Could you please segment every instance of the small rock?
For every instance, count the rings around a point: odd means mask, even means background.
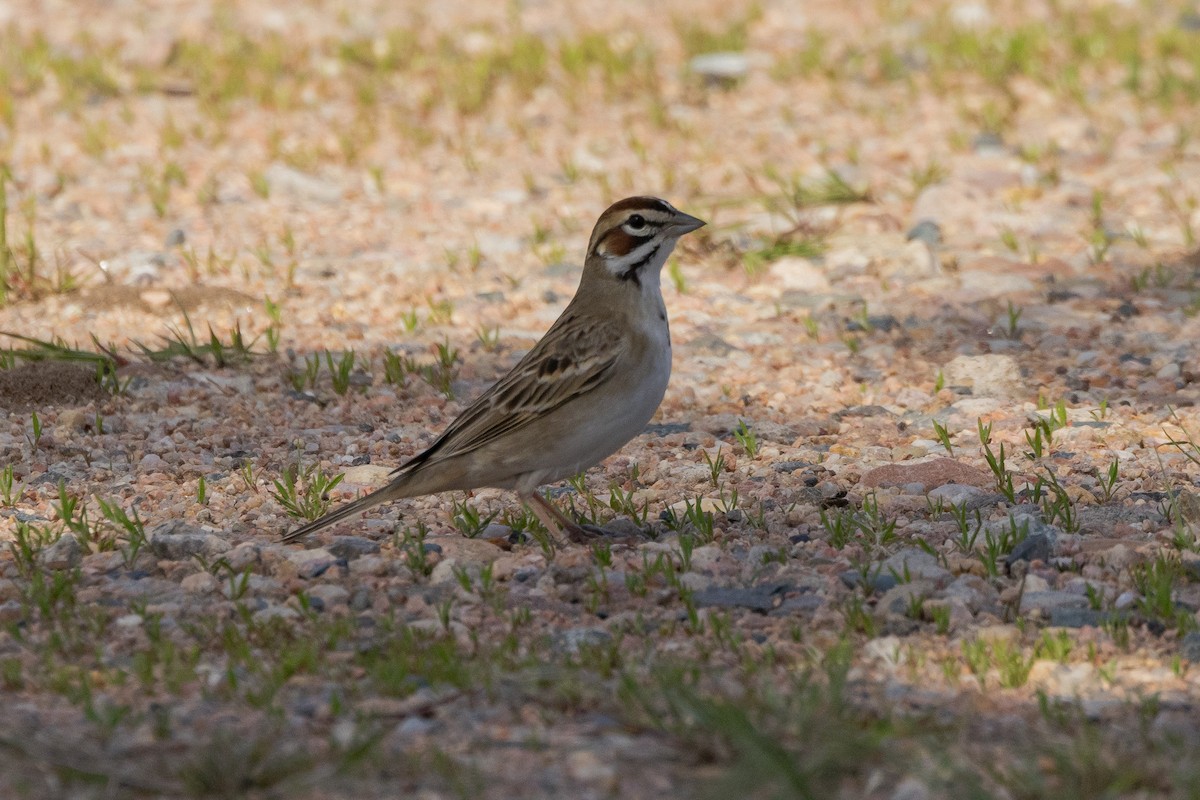
[[[1109,622],[1127,616],[1118,612],[1099,610],[1088,607],[1061,607],[1050,610],[1050,625],[1065,628],[1100,627]]]
[[[771,284],[783,290],[790,290],[819,293],[830,291],[830,282],[824,271],[807,259],[791,256],[779,259],[770,265]]]
[[[1119,610],[1125,610],[1130,608],[1138,602],[1140,595],[1133,591],[1127,590],[1118,595],[1114,603],[1114,607]]]
[[[248,569],[252,570],[261,563],[262,551],[259,545],[249,542],[243,542],[224,554],[223,556],[232,571],[236,573],[244,572]]]
[[[354,592],[349,601],[350,608],[355,611],[363,611],[371,607],[372,601],[370,590],[365,587],[360,586]]]
[[[477,538],[484,540],[509,540],[512,536],[514,532],[511,527],[500,523],[492,522],[487,525],[479,534]]]
[[[928,497],[933,500],[941,499],[946,506],[962,507],[968,510],[974,510],[992,502],[992,493],[978,487],[961,484],[946,484],[928,491]]]
[[[635,523],[631,518],[623,516],[619,516],[604,525],[602,529],[604,533],[610,536],[621,538],[645,538],[645,533],[642,528]]]
[[[402,722],[398,724],[394,730],[397,736],[403,738],[408,738],[428,735],[436,729],[437,723],[433,720],[417,715],[410,715]]]
[[[867,585],[873,592],[886,592],[896,586],[900,582],[892,574],[881,571],[875,571],[865,575],[857,568],[840,573],[839,577],[845,586],[851,589]]]
[[[880,599],[876,608],[876,616],[880,618],[908,618],[915,598],[922,600],[931,596],[934,590],[933,582],[922,580],[915,580],[907,583],[899,584],[886,592]]]
[[[1051,587],[1046,579],[1038,575],[1032,574],[1027,574],[1024,579],[1023,590],[1028,593],[1031,592],[1044,592],[1051,591]]]
[[[1069,608],[1086,608],[1088,604],[1087,599],[1076,594],[1063,591],[1051,590],[1047,591],[1026,591],[1021,596],[1020,612],[1024,614],[1037,609],[1048,616],[1053,614],[1056,609]]]
[[[976,356],[960,355],[943,366],[943,373],[946,384],[950,386],[969,386],[977,397],[1013,397],[1027,394],[1026,384],[1017,361],[1013,356],[989,354]]]
[[[1180,647],[1179,651],[1182,658],[1190,662],[1200,662],[1200,631],[1194,631],[1185,635],[1180,641]]]
[[[290,550],[287,554],[287,559],[296,566],[299,577],[307,579],[320,576],[338,561],[337,557],[326,548],[315,548],[310,550]]]
[[[376,555],[367,555],[349,562],[348,566],[352,576],[381,576],[387,574],[390,569],[390,564],[394,563],[398,565],[402,562],[390,562]]]
[[[881,562],[881,573],[899,575],[902,580],[907,578],[927,580],[937,584],[948,583],[951,577],[950,572],[940,565],[934,556],[918,548],[904,548]]]
[[[999,152],[1003,153],[1004,144],[1003,140],[999,133],[992,131],[983,131],[975,136],[972,141],[972,147],[975,152],[983,154],[991,154]],[[971,6],[980,7],[975,4],[970,4]]]
[[[22,605],[19,601],[13,600],[8,600],[0,604],[0,623],[6,624],[20,622],[24,617],[24,610]]]
[[[381,550],[378,542],[362,537],[346,535],[333,537],[333,541],[328,547],[328,551],[338,558],[349,561],[365,555],[376,554]]]
[[[939,457],[922,462],[884,465],[870,470],[862,476],[861,484],[867,488],[904,486],[910,484],[920,484],[924,491],[949,484],[968,485],[980,488],[990,486],[992,482],[991,476],[982,470],[945,457]]]
[[[230,548],[230,544],[222,538],[184,520],[172,520],[155,526],[149,533],[149,542],[151,550],[159,559],[177,561],[187,560],[197,556],[208,558],[227,552]]]
[[[1049,560],[1053,553],[1053,542],[1048,534],[1042,533],[1027,537],[1015,546],[1004,560],[1011,570],[1013,564],[1023,561],[1032,561],[1039,560],[1045,562]]]
[[[690,71],[701,77],[707,82],[719,85],[732,85],[744,78],[749,70],[749,60],[744,53],[736,52],[713,52],[698,55],[692,58],[689,64]]]
[[[985,580],[975,575],[960,575],[944,590],[942,596],[949,600],[956,600],[962,602],[967,609],[973,613],[977,613],[986,606],[995,603],[999,593]]]
[[[181,588],[186,592],[196,594],[206,594],[214,592],[218,589],[219,584],[217,578],[208,572],[202,571],[187,576],[182,579],[180,583]]]
[[[350,593],[347,589],[339,585],[333,584],[320,584],[309,589],[307,593],[311,598],[316,598],[321,600],[327,608],[334,605],[343,605],[349,602]]]
[[[447,558],[438,562],[434,567],[429,576],[430,585],[440,585],[450,583],[457,583],[458,579],[456,573],[456,569],[459,565],[457,560],[453,558]]]
[[[78,541],[74,535],[64,534],[57,540],[39,552],[38,559],[43,566],[49,569],[59,570],[73,568],[80,564],[82,556],[82,550]]]
[[[1157,371],[1155,377],[1164,380],[1173,380],[1179,377],[1181,371],[1180,367],[1177,363],[1171,362],[1165,365]]]
[[[277,619],[290,621],[296,619],[300,616],[296,610],[286,605],[280,604],[268,604],[253,614],[253,618],[259,622],[266,622]]]
[[[95,414],[79,408],[72,408],[65,410],[59,414],[57,422],[59,428],[76,431],[81,431],[90,430],[94,425],[96,418]]]
[[[907,776],[898,783],[890,796],[890,800],[929,800],[931,794],[925,783],[915,777]]]
[[[746,608],[763,614],[775,608],[786,585],[776,584],[768,584],[749,588],[727,587],[713,587],[694,593],[693,598],[697,607],[735,608]]]
[[[917,222],[906,234],[906,239],[910,241],[916,240],[925,242],[932,247],[939,245],[942,241],[942,234],[941,229],[936,221],[928,219],[924,219]]]

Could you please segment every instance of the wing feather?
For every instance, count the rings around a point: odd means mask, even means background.
[[[624,353],[620,326],[612,319],[580,314],[568,309],[529,353],[508,373],[463,411],[430,447],[395,471],[399,473],[424,465],[456,457],[485,446],[528,425],[566,403],[593,390],[604,382]]]

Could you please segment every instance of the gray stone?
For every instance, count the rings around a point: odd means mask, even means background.
[[[876,608],[876,616],[881,618],[905,618],[909,616],[914,598],[924,599],[933,595],[934,587],[932,582],[924,580],[915,580],[908,583],[899,584],[886,592],[880,599]]]
[[[355,611],[363,611],[371,607],[372,601],[370,590],[365,587],[360,586],[354,592],[349,601],[350,608]]]
[[[492,522],[487,525],[477,538],[484,540],[494,540],[503,539],[508,540],[513,534],[513,529],[506,525],[500,523]]]
[[[1200,632],[1194,631],[1185,635],[1180,641],[1180,656],[1190,662],[1200,662]]]
[[[320,576],[337,563],[338,559],[328,550],[324,548],[316,548],[309,550],[298,550],[289,552],[287,558],[296,566],[298,575],[302,578],[309,579]]]
[[[1086,598],[1079,595],[1062,591],[1050,590],[1044,591],[1025,592],[1021,598],[1020,613],[1027,613],[1036,609],[1044,613],[1053,614],[1055,610],[1067,608],[1087,608],[1088,602]]]
[[[349,591],[344,587],[334,584],[323,584],[313,587],[306,592],[310,598],[321,600],[325,607],[329,607],[334,605],[347,604],[349,599]]]
[[[1029,536],[1015,546],[1005,559],[1006,564],[1010,567],[1017,562],[1039,560],[1044,562],[1049,560],[1053,553],[1054,544],[1050,536],[1044,533],[1040,533],[1033,536]]]
[[[176,561],[185,560],[198,556],[209,558],[222,554],[231,549],[230,543],[218,536],[183,520],[171,520],[155,526],[148,535],[151,552],[160,559]]]
[[[789,616],[794,614],[814,612],[826,604],[824,598],[819,595],[806,593],[793,597],[788,597],[775,609],[769,612],[769,616]]]
[[[745,77],[749,70],[749,60],[744,53],[736,52],[713,52],[698,55],[692,58],[689,64],[689,70],[711,83],[724,85],[733,84]]]
[[[623,516],[619,516],[610,521],[601,528],[604,534],[609,536],[631,538],[645,538],[645,533],[641,527],[628,517]]]
[[[993,504],[999,496],[987,490],[972,486],[961,484],[947,484],[928,491],[928,497],[934,501],[941,499],[946,506],[964,507],[969,511]]]
[[[857,569],[840,572],[839,577],[845,586],[851,589],[866,586],[874,592],[886,592],[900,583],[895,576],[885,571],[875,571],[865,574]]]
[[[904,778],[897,784],[890,797],[890,800],[929,800],[931,793],[925,783],[914,777],[909,776]]]
[[[788,586],[781,584],[766,584],[750,588],[728,587],[713,587],[697,592],[692,596],[697,607],[738,608],[745,608],[763,613],[773,610],[778,604],[782,593]]]
[[[376,554],[381,550],[378,542],[363,537],[343,535],[334,537],[333,542],[328,547],[329,552],[336,557],[349,561],[364,555]]]
[[[906,578],[928,580],[940,585],[949,581],[952,574],[940,564],[934,556],[918,548],[905,548],[892,555],[881,563],[881,573],[886,574],[894,574],[902,580]]]
[[[1127,614],[1111,611],[1094,609],[1089,607],[1061,607],[1050,610],[1050,625],[1057,627],[1069,628],[1100,627],[1107,623],[1124,618]]]
[[[54,570],[74,568],[80,564],[82,556],[82,548],[74,535],[64,534],[57,540],[39,552],[37,557],[42,566]]]
[[[998,598],[998,594],[995,589],[982,578],[972,575],[960,575],[944,590],[941,596],[948,600],[959,601],[973,614],[994,603]]]
[[[936,221],[928,219],[922,219],[906,233],[906,239],[910,241],[915,240],[924,242],[931,246],[936,246],[940,244],[942,240],[942,234],[941,229]]]

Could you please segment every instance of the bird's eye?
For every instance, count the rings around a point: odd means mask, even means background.
[[[645,229],[647,225],[646,219],[641,214],[634,214],[629,217],[626,223],[627,228],[632,231],[637,231]]]

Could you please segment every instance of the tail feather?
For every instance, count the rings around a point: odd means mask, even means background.
[[[323,529],[338,522],[365,511],[381,503],[404,496],[395,482],[353,501],[343,504],[325,515],[287,533],[282,537],[282,541],[289,542]]]

